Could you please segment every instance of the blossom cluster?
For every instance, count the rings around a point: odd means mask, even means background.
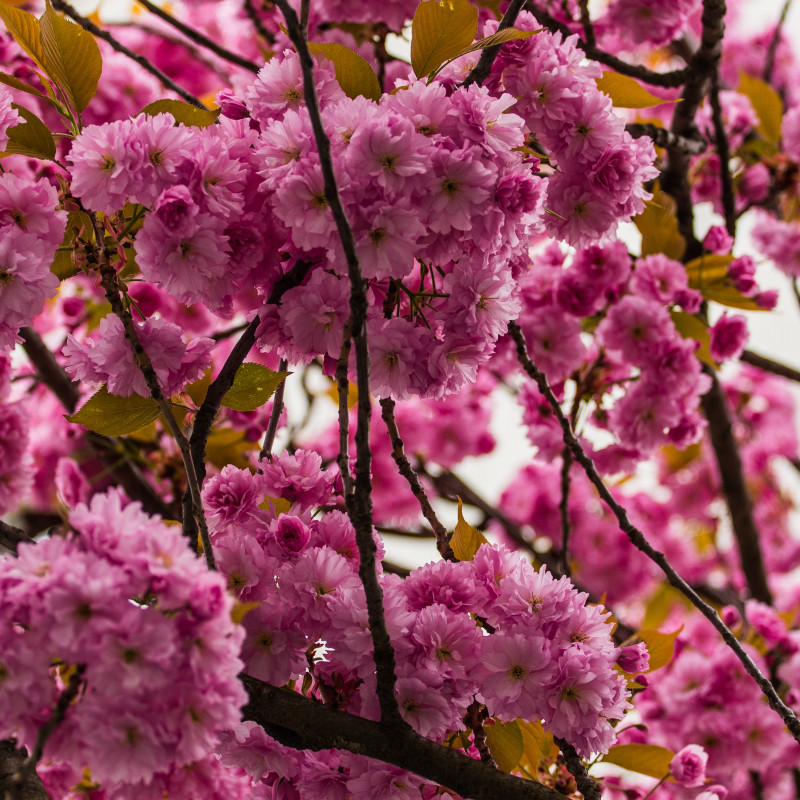
[[[19,546],[19,558],[0,560],[0,737],[14,737],[22,745],[33,748],[40,726],[49,721],[62,691],[72,691],[75,698],[45,745],[44,758],[68,770],[62,779],[75,785],[82,781],[81,765],[110,798],[163,797],[163,785],[177,784],[174,797],[190,798],[192,786],[179,778],[194,762],[206,762],[217,739],[215,731],[237,724],[246,696],[237,678],[243,631],[231,621],[232,602],[219,575],[210,572],[188,548],[178,529],[144,515],[137,503],[127,504],[122,493],[112,491],[72,510],[69,521],[74,533]]]

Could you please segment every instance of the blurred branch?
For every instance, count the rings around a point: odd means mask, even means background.
[[[730,145],[723,121],[720,94],[718,69],[715,69],[711,77],[711,88],[709,96],[709,101],[712,112],[712,120],[714,131],[715,143],[720,164],[719,165],[722,203],[726,229],[729,235],[735,238],[737,218],[733,185],[730,169]]]
[[[0,740],[0,800],[51,800],[35,771],[27,776],[21,783],[14,783],[14,777],[19,774],[28,757],[27,751],[23,747],[18,747],[13,739]]]
[[[206,106],[196,97],[180,86],[154,65],[145,57],[134,52],[121,43],[108,32],[96,25],[87,18],[81,15],[65,0],[52,0],[51,4],[54,9],[63,12],[83,28],[97,37],[105,41],[115,50],[125,55],[159,80],[164,87],[174,92],[189,104],[201,109],[208,110]]]
[[[789,11],[792,4],[792,0],[785,0],[783,7],[768,48],[762,77],[765,82],[770,83],[773,74],[777,49],[780,42],[782,30]]]
[[[656,146],[666,149],[680,151],[688,154],[697,155],[706,151],[708,147],[706,140],[698,134],[691,138],[682,136],[678,136],[668,129],[649,123],[631,123],[626,125],[626,129],[633,138],[640,138],[644,136],[649,136]]]
[[[490,73],[492,65],[500,51],[502,45],[497,45],[492,47],[484,48],[477,63],[462,84],[463,87],[467,87],[474,83],[481,85]],[[498,31],[512,27],[525,4],[525,0],[512,0],[498,26]]]
[[[177,19],[167,12],[147,0],[135,0],[149,11],[179,31],[190,40],[212,52],[222,59],[256,74],[261,67],[247,59],[224,48],[194,29]]]
[[[30,542],[34,540],[23,530],[0,520],[0,546],[16,555],[18,543],[26,542]]]
[[[800,371],[778,362],[760,355],[746,349],[741,355],[739,360],[763,370],[796,382],[800,382]]]

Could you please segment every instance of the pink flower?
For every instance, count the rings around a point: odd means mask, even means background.
[[[8,130],[16,125],[20,118],[18,112],[12,108],[12,97],[9,91],[4,87],[0,89],[0,151],[6,150],[8,143]]]
[[[718,363],[739,357],[743,351],[749,336],[746,318],[742,315],[735,315],[729,316],[726,311],[710,329],[710,355]]]
[[[703,785],[706,779],[705,772],[708,759],[708,754],[702,746],[691,744],[681,749],[673,758],[670,763],[670,772],[676,781],[689,788],[695,788]]]

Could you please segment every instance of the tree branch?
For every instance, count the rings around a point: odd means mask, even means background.
[[[276,42],[275,36],[266,28],[253,3],[253,0],[244,0],[244,8],[247,16],[253,25],[256,31],[264,40],[269,45],[274,45]]]
[[[722,621],[714,608],[705,602],[698,594],[675,570],[665,555],[652,546],[641,531],[630,522],[626,511],[615,499],[603,481],[593,463],[574,434],[544,374],[533,363],[528,355],[523,333],[516,322],[510,322],[509,333],[515,342],[519,361],[525,371],[537,384],[539,390],[547,400],[561,427],[565,444],[569,445],[575,459],[579,463],[605,503],[617,519],[620,528],[634,545],[659,566],[671,585],[680,590],[710,622],[734,653],[765,696],[771,708],[780,716],[795,739],[800,743],[800,722],[794,712],[781,699],[771,682],[766,678],[735,636]]]
[[[679,151],[691,155],[699,155],[707,150],[707,141],[697,132],[696,136],[692,138],[677,135],[668,129],[647,123],[631,123],[626,125],[626,130],[633,138],[650,137],[656,146],[666,149]]]
[[[376,759],[415,773],[425,779],[446,787],[471,800],[548,800],[565,800],[562,795],[541,784],[504,773],[482,762],[420,736],[406,726],[400,728],[383,722],[379,723],[336,710],[294,692],[273,687],[249,676],[241,675],[242,680],[249,695],[249,701],[243,710],[244,719],[255,721],[271,736],[283,744],[296,749],[320,750],[333,748],[345,750]]]
[[[768,584],[761,551],[758,532],[754,522],[752,501],[744,477],[740,454],[735,440],[724,392],[710,368],[704,368],[712,382],[711,389],[701,400],[703,411],[709,424],[709,433],[718,466],[723,493],[730,512],[732,525],[740,556],[741,566],[746,578],[748,588],[753,598],[771,605],[772,597]]]
[[[561,751],[564,757],[567,768],[575,779],[578,789],[586,800],[602,800],[602,796],[600,788],[596,781],[590,776],[582,760],[573,746],[566,741],[560,738],[554,737],[554,741]]]
[[[396,405],[394,400],[390,398],[383,398],[380,402],[383,417],[392,446],[392,456],[401,475],[405,478],[420,506],[422,513],[434,532],[439,553],[445,560],[456,561],[455,556],[449,543],[449,539],[446,528],[440,521],[430,503],[424,488],[405,454],[404,447],[396,422],[394,411]]]
[[[383,597],[376,570],[376,548],[373,536],[371,489],[371,453],[369,439],[371,404],[369,392],[369,361],[366,322],[367,310],[366,285],[357,256],[354,235],[344,210],[339,194],[330,151],[330,142],[322,122],[313,75],[314,63],[296,13],[287,0],[275,0],[287,23],[288,32],[298,54],[304,78],[304,95],[319,155],[326,200],[334,218],[348,268],[352,333],[355,353],[358,396],[357,413],[358,424],[355,437],[357,459],[354,491],[345,497],[349,515],[356,531],[359,554],[359,575],[364,586],[377,675],[377,689],[382,721],[391,722],[399,728],[407,727],[398,710],[394,691],[396,682],[395,655],[387,629],[383,609]]]
[[[208,110],[206,106],[196,97],[181,87],[143,56],[134,52],[121,43],[109,33],[78,13],[66,0],[52,0],[51,4],[53,8],[62,12],[71,18],[83,28],[97,37],[105,41],[115,50],[125,55],[158,79],[163,86],[177,94],[188,103],[203,110]]]
[[[166,519],[176,516],[168,504],[161,498],[136,465],[126,454],[121,440],[104,436],[88,431],[87,440],[99,457],[104,461],[131,499],[140,501],[144,511],[150,514],[156,514]],[[33,328],[27,327],[20,331],[23,341],[23,347],[31,363],[44,384],[54,393],[68,413],[73,413],[80,398],[78,384],[71,379]]]
[[[580,39],[577,44],[584,52],[588,58],[610,67],[618,73],[632,77],[655,86],[670,87],[674,88],[683,85],[689,75],[689,68],[663,73],[658,73],[643,66],[631,64]],[[553,32],[560,32],[565,38],[573,35],[573,31],[567,26],[546,12],[529,3],[526,8],[534,17],[539,24]]]
[[[5,800],[51,800],[35,770],[21,784],[15,785],[14,778],[21,770],[28,757],[27,752],[24,748],[18,748],[15,740],[7,739],[0,742],[0,799]]]
[[[179,31],[190,40],[209,50],[222,59],[245,69],[253,73],[258,73],[260,67],[247,59],[224,48],[194,29],[177,19],[167,12],[147,0],[136,0],[149,11]]]
[[[20,543],[33,541],[33,539],[23,530],[7,523],[0,519],[0,546],[15,554],[17,553],[17,547]]]
[[[500,51],[502,44],[487,48],[484,48],[477,63],[462,84],[463,87],[467,87],[474,83],[481,85],[490,73],[492,65]],[[513,26],[519,14],[525,5],[525,0],[511,0],[510,4],[500,22],[497,30],[499,31]]]
[[[800,371],[799,371],[781,363],[765,357],[748,350],[745,350],[740,357],[740,361],[749,364],[765,371],[788,379],[796,382],[800,382]]]
[[[762,77],[765,82],[769,83],[772,78],[777,50],[780,41],[782,29],[793,0],[785,0],[779,19],[769,45],[763,73]]]
[[[279,422],[284,406],[285,379],[281,381],[276,390],[273,399],[273,406],[259,457],[260,460],[271,456],[272,449]],[[279,372],[283,372],[287,370],[288,363],[286,359],[281,359],[278,368]]]
[[[711,77],[711,90],[709,96],[715,140],[719,163],[722,205],[724,212],[726,230],[730,236],[735,238],[737,220],[733,184],[730,169],[730,145],[723,121],[719,92],[719,78],[718,71],[716,68]]]
[[[570,477],[570,471],[572,464],[571,450],[565,445],[562,452],[561,484],[561,492],[559,506],[562,536],[561,549],[559,556],[559,565],[561,573],[569,577],[571,573],[569,559],[569,544],[570,530],[569,507]]]

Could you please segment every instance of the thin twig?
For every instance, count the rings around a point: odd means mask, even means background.
[[[348,319],[343,327],[341,348],[337,361],[336,375],[338,410],[339,448],[337,461],[343,482],[343,490],[345,498],[354,491],[353,479],[350,467],[349,444],[349,385],[348,372],[350,356],[352,345],[352,329],[350,319]]]
[[[633,65],[580,39],[577,44],[584,52],[588,58],[610,67],[618,73],[632,77],[655,86],[670,87],[677,87],[683,85],[688,78],[689,68],[663,73],[659,73],[639,65]],[[565,39],[573,34],[569,27],[532,3],[528,3],[525,9],[532,14],[539,24],[554,32],[560,32]]]
[[[273,405],[259,458],[259,460],[269,457],[271,458],[272,449],[279,422],[284,406],[285,379],[280,382],[275,392],[273,400]],[[278,368],[279,372],[285,372],[288,366],[287,359],[281,359]]]
[[[163,86],[177,94],[188,103],[198,108],[207,110],[206,106],[196,97],[175,82],[143,56],[134,52],[121,43],[107,31],[96,25],[87,18],[81,15],[65,0],[52,0],[52,8],[61,11],[71,18],[83,28],[97,37],[105,41],[115,50],[125,55],[158,79]]]
[[[256,31],[269,46],[274,45],[276,41],[274,34],[265,27],[263,21],[253,3],[253,0],[244,0],[244,8],[247,15],[254,27]]]
[[[177,19],[167,12],[147,0],[136,0],[149,11],[163,20],[187,37],[188,39],[209,50],[222,59],[245,69],[253,73],[257,73],[261,67],[243,57],[228,50],[189,26]]]
[[[310,0],[301,0],[300,15],[300,26],[302,30],[303,39],[308,40],[309,28]]]
[[[602,800],[602,796],[600,788],[596,781],[589,775],[583,762],[573,746],[565,740],[560,738],[554,737],[554,741],[561,751],[564,757],[567,768],[575,779],[578,789],[586,800]]]
[[[396,675],[394,650],[387,630],[383,607],[383,595],[376,573],[376,547],[373,538],[371,487],[371,453],[369,439],[371,404],[369,392],[369,361],[366,324],[367,311],[366,282],[362,274],[357,254],[354,235],[341,201],[334,172],[329,139],[323,125],[314,80],[314,63],[296,14],[287,0],[275,0],[287,24],[288,32],[298,54],[304,78],[304,97],[313,130],[323,176],[326,201],[333,215],[348,268],[352,333],[355,353],[358,396],[357,409],[356,451],[357,459],[354,491],[345,498],[348,512],[356,532],[360,558],[359,575],[364,586],[377,675],[377,691],[381,712],[381,720],[402,727],[407,727],[399,712],[395,696]]]
[[[771,82],[778,47],[780,42],[782,30],[793,0],[785,0],[779,19],[768,47],[762,79],[767,83]]]
[[[705,369],[712,383],[711,388],[701,399],[702,408],[709,425],[709,433],[718,466],[723,493],[731,515],[731,522],[740,555],[741,568],[744,573],[751,596],[764,603],[771,604],[772,598],[768,583],[759,540],[759,534],[754,521],[752,500],[745,480],[741,459],[734,435],[726,399],[721,386],[710,368]]]
[[[456,559],[449,542],[447,531],[438,518],[417,475],[405,454],[403,442],[398,429],[394,413],[396,402],[390,398],[382,398],[380,402],[383,417],[392,446],[392,456],[400,473],[406,480],[419,504],[423,515],[435,533],[437,545],[440,554],[445,560],[452,561]]]
[[[722,621],[714,608],[705,602],[698,594],[675,570],[666,556],[652,546],[642,532],[631,523],[625,510],[615,499],[600,476],[592,460],[586,453],[573,432],[544,374],[533,363],[528,355],[523,333],[516,322],[510,322],[509,333],[515,342],[519,361],[528,375],[535,380],[540,391],[547,400],[561,427],[564,441],[571,449],[575,460],[579,463],[605,503],[617,519],[620,528],[634,545],[658,565],[671,585],[680,590],[711,623],[734,653],[765,695],[770,706],[782,719],[796,740],[800,743],[800,722],[794,712],[781,699],[771,682],[766,678],[735,636]]]
[[[484,723],[488,716],[487,708],[481,703],[477,701],[473,701],[467,710],[464,720],[465,724],[473,731],[473,744],[478,752],[481,761],[491,767],[497,768],[497,765],[489,749],[486,734],[484,727]]]
[[[561,493],[559,507],[562,534],[561,549],[559,556],[559,565],[562,574],[569,577],[571,573],[569,555],[570,522],[569,515],[570,470],[572,463],[571,450],[565,445],[562,452],[561,484]]]
[[[490,73],[492,65],[500,51],[502,44],[487,48],[484,48],[477,63],[463,82],[462,86],[467,87],[474,83],[481,85]],[[512,27],[525,4],[525,0],[512,0],[498,26],[498,31]]]
[[[800,382],[800,371],[778,362],[760,355],[746,349],[740,356],[740,361],[744,362],[770,373],[783,377],[796,382]]]
[[[71,675],[67,685],[61,693],[46,723],[39,728],[34,746],[17,773],[11,779],[10,793],[12,800],[24,800],[24,787],[29,784],[43,753],[45,745],[53,732],[64,719],[71,703],[77,696],[81,688],[85,671],[85,665],[77,665]]]
[[[733,183],[730,168],[730,144],[723,120],[720,98],[719,75],[716,68],[711,77],[711,86],[709,96],[709,101],[712,112],[712,118],[716,148],[720,164],[719,165],[722,203],[726,229],[729,235],[735,238],[737,219]]]
[[[144,377],[151,395],[157,404],[179,448],[186,472],[188,489],[192,500],[192,516],[199,531],[208,568],[215,571],[216,566],[202,503],[200,485],[191,452],[189,442],[174,416],[170,402],[164,397],[158,378],[151,361],[139,339],[130,311],[123,305],[116,270],[109,260],[108,253],[104,244],[104,231],[95,213],[91,212],[89,216],[94,230],[97,247],[97,258],[102,287],[114,313],[121,321],[126,339],[132,347],[135,360]]]

